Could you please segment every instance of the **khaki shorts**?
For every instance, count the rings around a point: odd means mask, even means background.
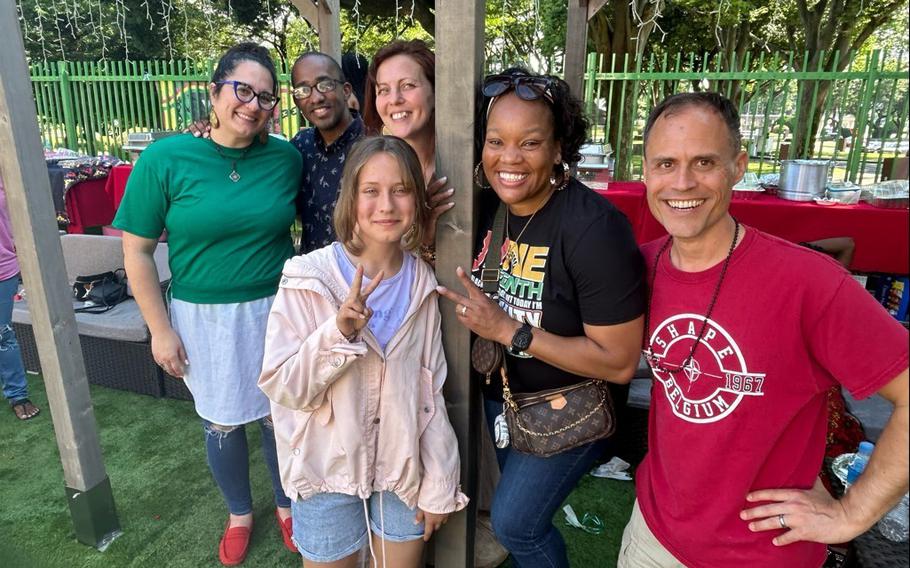
[[[685,565],[681,563],[663,547],[648,527],[640,511],[639,506],[636,499],[630,520],[624,530],[621,542],[617,568],[685,568]]]

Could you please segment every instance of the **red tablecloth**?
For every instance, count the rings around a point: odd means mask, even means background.
[[[864,203],[848,206],[841,205],[829,206],[783,200],[771,195],[761,195],[751,199],[733,199],[730,211],[740,222],[793,242],[808,241],[832,237],[851,237],[855,241],[856,249],[851,269],[855,271],[892,273],[905,275],[910,273],[910,211],[876,208]],[[651,214],[645,199],[645,185],[640,182],[613,182],[608,190],[595,190],[607,198],[630,218],[638,243],[643,243],[667,234]]]
[[[784,200],[768,195],[761,195],[753,199],[734,199],[731,205],[731,213],[743,223],[793,242],[808,241],[832,237],[851,237],[855,240],[856,250],[851,268],[855,271],[891,273],[905,275],[910,273],[910,212],[906,209],[898,210],[882,209],[863,204],[848,206],[820,206],[813,203],[803,203]],[[640,182],[610,182],[607,190],[595,190],[607,198],[629,218],[638,243],[644,243],[666,234],[662,227],[649,212],[645,197],[645,185]],[[111,170],[106,187],[115,211],[122,198],[133,165],[126,164],[116,166]]]
[[[68,189],[65,196],[65,207],[70,223],[67,229],[69,233],[84,233],[86,227],[109,225],[113,220],[115,210],[105,189],[107,178],[99,178],[77,182]]]
[[[127,181],[133,167],[131,164],[120,164],[111,169],[105,189],[113,205],[114,212],[118,209],[124,193]]]

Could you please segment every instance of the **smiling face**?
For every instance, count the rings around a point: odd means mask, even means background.
[[[494,100],[488,119],[482,155],[484,173],[499,198],[508,205],[514,214],[524,216],[532,214],[553,190],[550,180],[554,165],[561,163],[560,148],[554,137],[552,112],[543,100],[525,101],[511,92]]]
[[[434,121],[434,90],[419,64],[411,57],[401,54],[388,58],[378,68],[376,74],[376,109],[388,133],[407,140],[415,138],[435,128]]]
[[[747,154],[732,147],[726,124],[720,115],[712,109],[699,106],[688,106],[660,116],[652,128],[645,149],[645,180],[647,188],[647,200],[651,213],[678,242],[713,246],[726,240],[731,224],[722,222],[727,218],[733,187],[742,177],[747,165]]]
[[[338,73],[324,56],[310,56],[298,61],[294,66],[292,72],[292,83],[295,88],[305,84],[311,88],[311,94],[305,99],[293,99],[296,105],[303,115],[322,135],[325,142],[330,143],[343,133],[352,120],[346,102],[351,93],[351,84],[341,82]],[[326,93],[319,92],[315,87],[320,82],[327,79],[335,80],[334,89]]]
[[[210,98],[212,109],[218,118],[219,127],[212,131],[212,135],[219,144],[231,147],[242,147],[250,144],[255,136],[263,130],[271,112],[260,108],[256,97],[244,104],[235,96],[233,84],[220,85],[220,90],[216,91],[216,85],[210,83]],[[249,60],[243,60],[225,77],[224,81],[239,81],[248,85],[257,93],[264,91],[274,93],[274,85],[269,71],[260,64]]]
[[[364,163],[357,178],[355,207],[357,223],[356,234],[366,250],[376,246],[400,245],[402,238],[415,222],[416,216],[416,199],[414,190],[409,188],[404,181],[399,162],[395,156],[386,152],[379,152]]]

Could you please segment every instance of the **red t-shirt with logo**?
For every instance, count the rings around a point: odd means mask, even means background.
[[[748,566],[755,567],[821,566],[825,556],[824,544],[801,542],[777,548],[771,542],[777,531],[750,532],[739,511],[756,506],[744,499],[750,491],[769,488],[811,488],[823,462],[826,428],[826,389],[840,383],[859,399],[874,393],[908,367],[908,333],[831,258],[750,228],[734,251],[711,316],[692,363],[682,368],[700,329],[720,274],[722,262],[704,272],[688,273],[673,268],[665,251],[659,262],[650,313],[649,343],[659,370],[654,370],[649,423],[649,452],[637,471],[637,496],[643,516],[654,535],[680,561],[690,567]],[[665,239],[643,246],[651,282],[655,257]]]

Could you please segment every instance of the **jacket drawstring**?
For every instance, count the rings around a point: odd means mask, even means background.
[[[383,559],[383,568],[386,568],[386,550],[385,546],[386,542],[384,528],[384,518],[383,495],[384,492],[380,491],[379,493],[380,513],[380,524],[381,540],[381,544]]]
[[[384,522],[383,499],[383,492],[379,491],[380,520],[380,529],[381,547],[383,559],[383,568],[386,568],[386,552],[385,543]],[[368,536],[368,542],[371,558],[373,562],[373,566],[378,566],[378,564],[374,552],[372,542],[370,526],[370,519],[368,507],[368,499],[363,499],[364,512]]]
[[[370,518],[368,508],[368,499],[362,499],[363,504],[365,520],[367,529],[368,543],[370,554],[372,561],[372,566],[378,566],[377,561],[374,552],[372,542],[370,527]],[[385,558],[382,559],[385,561]]]

